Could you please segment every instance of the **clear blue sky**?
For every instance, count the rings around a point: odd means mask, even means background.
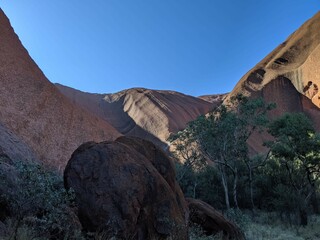
[[[32,57],[40,67],[51,82],[56,82],[89,92],[109,93],[132,87],[142,87],[156,89],[174,90],[196,96],[206,94],[222,93],[230,91],[242,76],[308,19],[312,17],[320,8],[320,0],[168,0],[36,0],[2,0],[0,5],[9,18],[16,32]]]

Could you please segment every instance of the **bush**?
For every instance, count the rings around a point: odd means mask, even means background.
[[[80,238],[80,225],[73,209],[75,208],[74,193],[71,191],[68,192],[64,189],[62,177],[57,173],[46,169],[41,165],[34,163],[29,163],[17,161],[11,165],[15,170],[16,176],[14,188],[2,189],[0,199],[7,203],[9,212],[6,220],[7,230],[7,234],[13,239],[78,239]],[[3,182],[12,184],[5,171],[0,171],[0,178]],[[21,237],[21,235],[27,235],[27,238]]]

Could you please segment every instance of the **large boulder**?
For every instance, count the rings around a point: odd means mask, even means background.
[[[76,194],[77,202],[79,206],[79,218],[85,230],[90,231],[102,231],[118,238],[133,239],[164,239],[169,236],[173,239],[187,239],[188,210],[185,200],[180,188],[175,180],[175,172],[173,162],[157,147],[153,143],[137,138],[121,137],[116,140],[98,143],[90,142],[81,145],[72,155],[64,172],[64,179],[66,188],[73,188]]]
[[[224,217],[223,215],[208,204],[202,201],[197,199],[188,198],[186,199],[190,212],[190,222],[195,224],[200,225],[207,235],[213,235],[222,232],[223,234],[223,239],[229,239],[244,240],[245,237],[242,231],[233,223]]]

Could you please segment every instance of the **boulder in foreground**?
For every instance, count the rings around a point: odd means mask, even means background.
[[[167,237],[174,239],[188,239],[188,212],[186,203],[180,188],[175,180],[175,172],[173,162],[158,148],[150,142],[136,138],[120,137],[116,141],[99,143],[89,142],[82,145],[74,152],[65,169],[64,178],[66,188],[70,187],[74,189],[79,207],[79,218],[84,229],[90,231],[103,231],[114,237],[129,239],[163,239]]]

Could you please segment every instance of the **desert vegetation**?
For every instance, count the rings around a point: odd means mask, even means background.
[[[80,225],[75,212],[75,208],[74,195],[72,191],[67,192],[64,188],[62,177],[56,172],[48,169],[36,163],[17,161],[11,161],[7,156],[2,155],[0,159],[0,176],[1,182],[0,209],[0,233],[1,239],[9,240],[38,239],[81,239]]]
[[[274,104],[266,104],[262,99],[250,100],[240,95],[231,99],[228,105],[217,108],[206,116],[202,116],[190,123],[186,129],[171,137],[177,158],[177,178],[186,196],[200,199],[221,210],[224,214],[237,223],[246,233],[248,239],[306,239],[320,239],[319,230],[320,158],[320,138],[309,118],[301,113],[287,113],[270,121],[268,117],[268,112],[275,108]],[[248,140],[253,132],[265,135],[268,141],[261,142],[262,153],[253,154],[248,147]],[[302,236],[308,231],[312,236]],[[282,234],[292,237],[278,237]],[[275,235],[277,231],[279,236]]]

